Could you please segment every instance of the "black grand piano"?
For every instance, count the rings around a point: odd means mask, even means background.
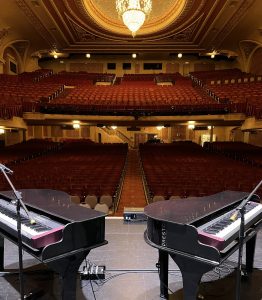
[[[20,191],[31,218],[35,220],[35,224],[31,224],[28,216],[21,207],[21,229],[23,249],[60,275],[61,281],[61,295],[63,300],[74,300],[76,297],[76,283],[78,270],[82,262],[89,253],[91,249],[107,244],[105,237],[105,214],[91,209],[85,208],[71,202],[70,197],[67,193],[59,191],[46,189],[26,189]],[[0,193],[0,270],[4,270],[4,237],[17,244],[17,229],[16,206],[12,204],[13,194],[12,190]]]
[[[160,296],[168,300],[168,256],[169,254],[181,270],[183,281],[183,291],[185,300],[197,300],[198,288],[202,275],[220,264],[238,249],[238,234],[240,226],[240,217],[231,222],[230,218],[235,211],[237,206],[249,195],[246,192],[225,191],[210,196],[202,197],[193,197],[181,199],[161,201],[150,204],[145,208],[145,213],[148,217],[147,224],[147,229],[144,235],[146,242],[159,250],[160,282]],[[259,197],[254,195],[246,206],[245,219],[246,266],[248,272],[252,272],[257,229],[262,222],[262,204],[259,203]]]

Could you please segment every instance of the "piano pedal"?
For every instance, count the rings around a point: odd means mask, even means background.
[[[197,299],[203,300],[204,299],[205,299],[203,295],[202,294],[198,294]]]

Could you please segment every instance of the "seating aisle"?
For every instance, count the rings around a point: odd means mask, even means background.
[[[123,216],[124,207],[145,207],[147,204],[144,191],[140,167],[139,160],[138,150],[130,150],[130,148],[128,152],[127,161],[126,172],[123,185],[122,192],[117,212],[114,214],[117,216]]]

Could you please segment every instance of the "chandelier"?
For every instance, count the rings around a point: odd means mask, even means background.
[[[132,33],[133,38],[134,37],[136,33],[140,28],[143,24],[145,20],[149,15],[151,11],[152,7],[152,0],[116,0],[116,9],[120,17],[122,17],[123,22],[128,28]]]

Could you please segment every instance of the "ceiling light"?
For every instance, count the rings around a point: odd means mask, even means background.
[[[118,127],[114,125],[110,127],[112,128],[110,129],[116,130],[117,128]]]
[[[80,121],[76,120],[74,120],[73,123],[73,128],[75,129],[79,129],[80,127]]]
[[[52,56],[56,59],[59,57],[57,56],[59,55],[55,54]]]
[[[152,9],[152,0],[116,0],[116,9],[119,15],[122,19],[124,23],[132,33],[133,38],[134,37],[136,33],[140,28],[143,24],[145,20],[149,15]]]
[[[188,121],[188,129],[194,129],[195,127],[195,121]]]
[[[211,130],[212,126],[207,126],[208,130]]]
[[[134,52],[132,55],[132,58],[136,58],[137,56],[136,52],[135,54]]]
[[[211,54],[211,59],[214,59],[215,58],[215,54]]]
[[[86,55],[86,58],[90,58],[91,56],[90,52],[89,54],[88,52]]]
[[[1,128],[0,129],[0,134],[4,134],[5,133],[5,129]]]
[[[182,58],[182,53],[178,53],[177,57],[178,55],[178,58]]]
[[[157,126],[157,128],[156,126],[157,130],[161,130],[165,127],[163,126]]]

